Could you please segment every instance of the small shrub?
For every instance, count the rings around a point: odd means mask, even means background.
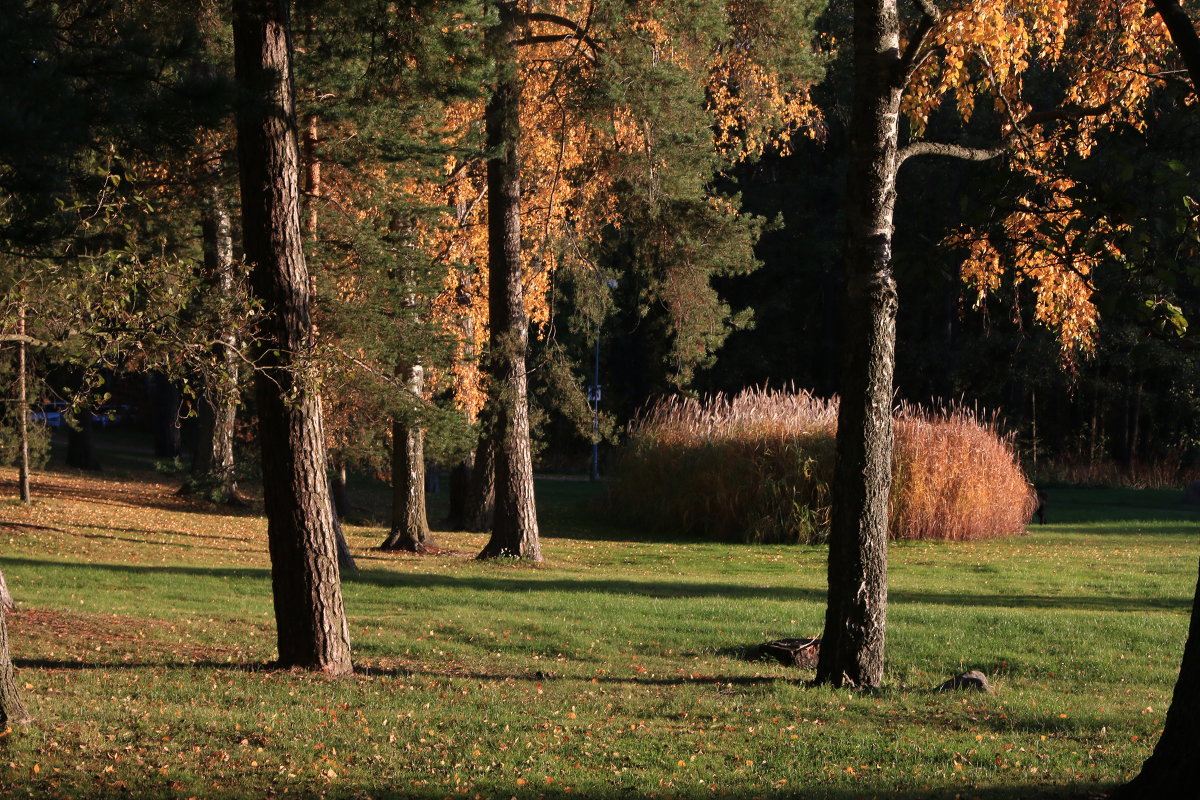
[[[830,484],[834,462],[837,404],[805,393],[756,389],[731,397],[720,395],[704,400],[674,397],[660,401],[630,426],[629,438],[610,497],[615,512],[629,522],[716,539],[769,543],[815,543],[827,540],[830,514]],[[1018,533],[1028,521],[1034,508],[1033,495],[1007,439],[998,434],[996,425],[961,409],[933,414],[907,405],[897,413],[891,534],[896,539],[970,539]]]

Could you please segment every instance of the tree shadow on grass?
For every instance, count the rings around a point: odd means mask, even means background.
[[[663,580],[593,579],[574,577],[546,577],[550,570],[527,569],[512,577],[494,575],[494,570],[465,576],[430,573],[411,574],[385,570],[362,569],[342,575],[345,584],[412,590],[445,589],[526,596],[541,593],[577,593],[669,599],[721,598],[734,599],[767,599],[789,602],[825,603],[825,589],[751,584]],[[1133,613],[1151,611],[1190,611],[1192,597],[1164,598],[1126,597],[1116,595],[1066,596],[1040,595],[1016,595],[893,590],[888,595],[892,606],[911,604],[943,605],[963,608],[1051,609]],[[212,567],[181,565],[128,565],[62,562],[24,558],[7,558],[3,561],[10,569],[29,568],[110,572],[115,575],[179,575],[203,578],[269,580],[268,568]]]

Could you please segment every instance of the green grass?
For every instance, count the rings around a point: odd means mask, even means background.
[[[173,498],[171,486],[47,475],[34,508],[0,505],[5,574],[23,609],[9,619],[14,652],[35,724],[0,741],[0,795],[15,797],[583,797],[1050,798],[1107,790],[1136,771],[1158,735],[1177,671],[1195,582],[1200,518],[1178,506],[1170,492],[1053,490],[1047,524],[1022,537],[958,544],[892,545],[887,688],[871,696],[806,686],[811,673],[738,658],[737,648],[779,637],[819,635],[824,613],[825,553],[821,547],[694,543],[612,527],[597,519],[597,488],[583,483],[539,481],[546,566],[471,561],[485,537],[444,531],[437,538],[462,556],[416,557],[372,552],[384,535],[380,528],[348,528],[361,569],[344,582],[358,674],[338,680],[266,669],[275,647],[263,521],[251,512],[232,516]],[[966,667],[987,671],[998,691],[991,696],[936,693],[933,687]]]

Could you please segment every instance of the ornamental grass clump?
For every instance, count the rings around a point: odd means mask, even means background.
[[[660,401],[630,425],[629,439],[610,498],[615,512],[631,523],[713,539],[768,543],[815,543],[827,540],[830,514],[830,484],[834,464],[837,403],[800,392],[754,389],[731,397],[720,395],[703,400],[674,397]],[[966,540],[1020,532],[1032,514],[1035,501],[1008,439],[1000,435],[994,420],[984,421],[965,409],[931,413],[906,405],[897,413],[891,534],[893,538]]]

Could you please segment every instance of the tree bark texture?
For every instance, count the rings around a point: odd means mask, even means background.
[[[1195,609],[1200,605],[1200,580],[1198,580],[1188,636],[1184,649],[1183,657],[1171,704],[1168,710],[1162,734],[1151,756],[1144,763],[1138,776],[1116,794],[1122,800],[1180,800],[1194,798],[1200,785],[1200,618]]]
[[[329,465],[331,486],[330,490],[335,514],[340,519],[344,519],[350,514],[351,508],[347,488],[347,474],[345,464],[338,455],[331,455]]]
[[[400,550],[422,553],[435,546],[428,524],[425,491],[424,431],[420,428],[396,418],[392,425],[392,486],[393,494],[391,528],[389,535],[380,548],[386,550]],[[419,365],[410,365],[399,370],[404,374],[409,391],[419,398],[423,388],[423,368]]]
[[[17,414],[19,498],[22,503],[29,503],[31,499],[29,456],[29,439],[28,434],[29,412],[27,380],[26,343],[20,340],[17,345]],[[18,304],[17,334],[21,336],[26,334],[26,313],[23,292]]]
[[[1200,615],[1196,612],[1200,605],[1200,578],[1198,578],[1190,624],[1179,673],[1162,734],[1151,756],[1145,761],[1139,774],[1115,794],[1122,800],[1181,800],[1195,797],[1200,783]],[[1200,38],[1190,17],[1175,0],[1154,0],[1154,6],[1161,16],[1188,69],[1194,92],[1200,96]]]
[[[899,23],[895,0],[855,0],[854,39],[855,76],[848,179],[846,279],[843,327],[843,355],[835,473],[833,478],[827,612],[816,681],[840,686],[879,687],[883,675],[887,592],[888,505],[891,480],[893,375],[897,297],[890,264],[893,216],[896,190],[898,118],[902,87],[899,78]]]
[[[262,469],[280,664],[343,674],[351,672],[349,636],[343,606],[336,547],[336,529],[329,495],[321,404],[313,373],[305,367],[312,351],[308,274],[302,249],[299,210],[299,176],[287,0],[234,0],[234,39],[237,82],[244,92],[237,120],[245,254],[251,266],[251,287],[262,307],[255,345],[256,377]]]
[[[7,730],[11,724],[24,724],[29,722],[31,718],[21,699],[10,654],[6,625],[7,609],[0,603],[0,731]],[[0,585],[3,585],[3,576],[0,572]]]
[[[497,68],[496,83],[484,113],[490,158],[487,163],[489,230],[489,312],[490,324],[491,430],[495,464],[495,507],[492,535],[479,558],[503,556],[542,561],[536,512],[530,443],[526,364],[528,320],[524,299],[521,250],[520,111],[520,88],[516,42],[520,34],[516,1],[504,0],[499,5],[499,24],[488,31],[488,43]]]
[[[463,529],[478,532],[492,530],[495,510],[495,464],[493,439],[489,428],[485,426],[483,434],[476,448],[464,510]]]
[[[239,365],[238,354],[239,343],[231,322],[227,318],[222,321],[220,339],[212,346],[212,373],[204,377],[200,414],[200,432],[193,464],[193,483],[227,502],[236,499],[234,440],[238,398]],[[205,276],[218,308],[226,311],[236,300],[236,287],[230,215],[219,181],[219,168],[214,168],[210,174],[202,225]]]

